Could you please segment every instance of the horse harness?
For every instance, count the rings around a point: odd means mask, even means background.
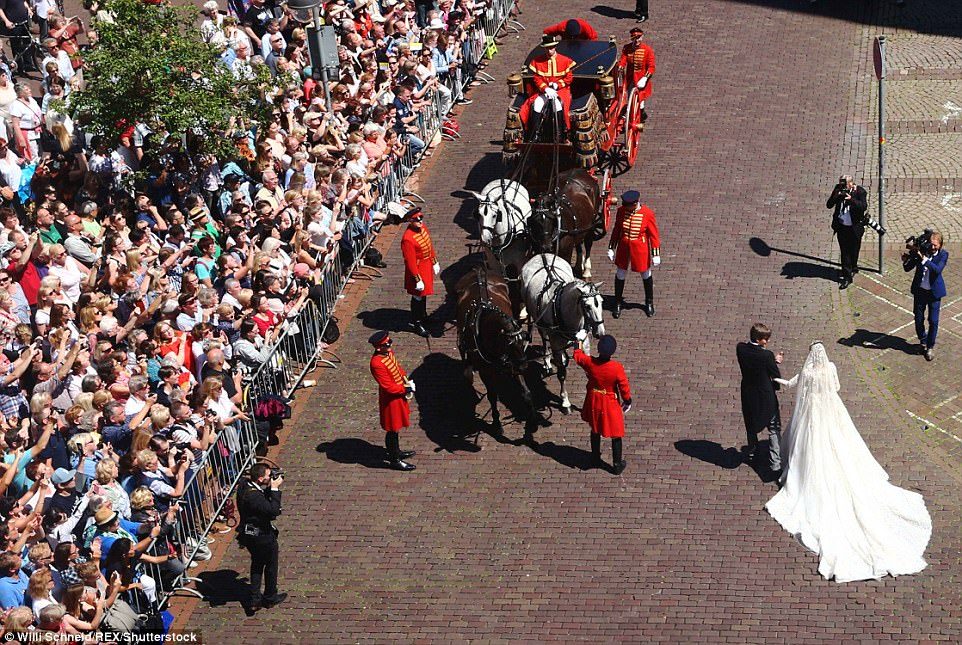
[[[459,329],[459,351],[464,359],[473,354],[486,364],[499,367],[506,367],[511,365],[510,359],[505,354],[496,361],[488,358],[481,349],[479,340],[481,335],[480,323],[484,312],[492,312],[509,323],[508,327],[516,324],[513,318],[494,305],[487,295],[488,286],[482,272],[477,272],[478,279],[477,283],[481,290],[477,299],[473,300],[466,319],[466,329]],[[508,341],[509,345],[515,340],[524,336],[523,330],[518,325],[515,331],[504,334]],[[466,348],[465,335],[466,330],[471,330],[473,337],[472,348]]]

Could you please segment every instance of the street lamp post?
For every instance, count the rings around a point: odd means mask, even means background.
[[[308,43],[313,79],[320,80],[327,112],[333,113],[328,81],[328,75],[329,67],[337,67],[336,41],[332,27],[326,27],[322,25],[320,14],[321,0],[288,0],[287,4],[292,9],[302,22],[306,22],[305,18],[310,15],[312,19],[312,26],[308,28]]]

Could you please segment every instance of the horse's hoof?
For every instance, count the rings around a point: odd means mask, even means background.
[[[499,422],[492,423],[492,434],[499,436],[503,435],[504,431],[503,425]]]
[[[562,406],[561,409],[562,414],[567,415],[571,414],[571,406]]]

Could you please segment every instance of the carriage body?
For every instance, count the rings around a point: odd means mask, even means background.
[[[621,69],[617,65],[620,54],[615,40],[561,40],[557,52],[575,61],[574,78],[571,85],[572,102],[569,116],[571,125],[567,140],[556,143],[529,142],[518,113],[525,100],[533,77],[529,65],[543,50],[539,47],[530,52],[520,73],[509,78],[509,86],[514,95],[508,109],[503,142],[503,157],[506,162],[514,161],[525,155],[531,155],[538,159],[557,153],[562,170],[575,167],[592,168],[598,165],[600,155],[610,149],[618,135],[618,116],[622,110],[626,94],[623,86]]]

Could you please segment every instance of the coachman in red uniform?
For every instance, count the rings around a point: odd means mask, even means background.
[[[409,399],[413,397],[415,386],[413,382],[408,380],[406,373],[399,363],[392,349],[392,341],[387,331],[379,331],[370,337],[369,342],[374,346],[374,353],[370,362],[370,370],[378,386],[378,396],[380,423],[385,433],[385,444],[390,465],[396,470],[409,471],[414,470],[415,466],[403,460],[415,455],[415,451],[401,451],[399,445],[399,431],[410,426],[410,414]]]
[[[628,379],[621,363],[611,359],[617,347],[614,337],[605,334],[598,342],[598,358],[592,357],[579,348],[574,351],[573,357],[575,361],[585,372],[588,380],[586,395],[582,409],[582,418],[591,427],[591,448],[593,459],[601,463],[600,444],[602,437],[612,438],[612,470],[616,474],[623,472],[626,464],[622,456],[622,439],[624,435],[624,413],[631,408],[631,395]]]
[[[407,293],[411,295],[410,309],[412,317],[411,326],[414,331],[424,337],[429,336],[425,326],[427,319],[427,297],[434,294],[433,285],[434,277],[440,275],[440,266],[437,261],[430,233],[423,223],[423,212],[419,206],[407,212],[404,218],[409,224],[401,239],[401,250],[404,262],[404,285]]]
[[[655,56],[651,47],[646,43],[642,42],[644,31],[639,27],[635,27],[630,30],[631,42],[625,45],[622,50],[618,65],[625,69],[625,79],[638,89],[638,98],[641,102],[641,117],[643,122],[648,118],[645,109],[645,101],[652,95],[652,87],[651,78],[656,71]]]
[[[587,21],[580,19],[569,19],[548,27],[544,29],[543,35],[550,36],[562,39],[575,40],[597,40],[598,36],[597,32]]]
[[[536,136],[545,110],[561,111],[565,127],[568,128],[570,107],[572,98],[570,85],[573,79],[573,71],[576,65],[572,59],[557,53],[556,48],[559,41],[553,36],[544,36],[541,45],[545,52],[531,61],[529,68],[533,76],[532,82],[529,86],[527,99],[518,112],[523,125],[527,127],[529,115],[533,109],[537,117],[529,130]]]
[[[629,267],[632,271],[642,273],[645,295],[645,304],[643,309],[648,317],[653,316],[655,311],[653,301],[653,282],[651,274],[651,267],[660,265],[660,238],[654,212],[647,206],[638,204],[640,197],[639,191],[627,191],[622,196],[623,203],[617,212],[615,224],[612,230],[608,258],[616,264],[614,318],[620,317],[623,303],[623,293]]]

